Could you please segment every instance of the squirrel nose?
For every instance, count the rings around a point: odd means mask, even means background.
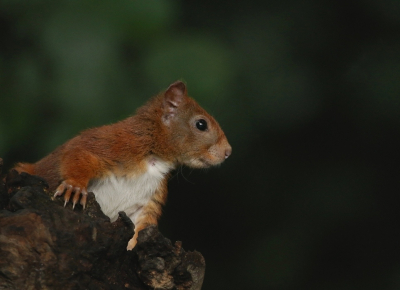
[[[226,159],[231,155],[232,151],[232,149],[230,145],[225,151],[225,159]]]

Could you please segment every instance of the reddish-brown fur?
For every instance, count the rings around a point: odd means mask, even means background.
[[[55,191],[57,196],[64,193],[64,198],[67,203],[72,195],[74,205],[80,199],[84,207],[86,200],[86,189],[91,179],[100,179],[106,177],[111,173],[120,176],[128,176],[146,171],[149,156],[156,156],[164,161],[170,162],[176,165],[181,164],[193,167],[207,167],[219,164],[231,154],[231,148],[223,132],[216,121],[192,99],[187,96],[186,87],[182,82],[175,82],[166,91],[151,99],[142,107],[137,110],[137,114],[117,123],[87,130],[63,144],[50,154],[34,164],[20,163],[16,165],[15,169],[20,172],[25,172],[45,178],[49,184],[50,190]],[[165,178],[152,198],[143,210],[144,214],[137,225],[133,243],[136,243],[137,232],[151,224],[156,224],[161,212],[161,206],[165,204],[167,192],[167,178]],[[195,123],[200,118],[206,120],[208,125],[208,130],[203,132],[197,129]]]

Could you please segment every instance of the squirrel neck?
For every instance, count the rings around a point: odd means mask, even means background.
[[[170,135],[167,127],[163,124],[162,119],[163,112],[162,109],[162,94],[149,100],[149,102],[137,110],[137,114],[119,122],[123,131],[127,129],[132,136],[132,142],[133,148],[137,148],[139,153],[141,153],[143,158],[154,155],[165,161],[175,164],[177,163],[176,157],[178,152],[175,152],[174,146],[171,146]]]

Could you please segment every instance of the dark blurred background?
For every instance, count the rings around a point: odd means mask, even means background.
[[[127,117],[148,99],[178,79],[186,80],[190,94],[219,121],[233,147],[233,154],[221,167],[205,171],[184,169],[176,172],[171,180],[169,199],[160,222],[161,231],[172,240],[182,240],[184,249],[200,251],[205,256],[207,267],[203,289],[341,290],[354,289],[400,289],[400,255],[398,233],[400,229],[399,139],[400,120],[400,0],[296,1],[169,1],[165,0],[149,1],[125,0],[103,1],[0,0],[0,155],[9,169],[16,161],[36,161],[85,128],[111,123]]]

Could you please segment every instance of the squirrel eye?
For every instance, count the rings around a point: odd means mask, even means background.
[[[201,130],[199,131],[203,131],[207,130],[208,126],[207,127],[207,123],[204,119],[200,119],[196,121],[196,125],[197,129]]]

